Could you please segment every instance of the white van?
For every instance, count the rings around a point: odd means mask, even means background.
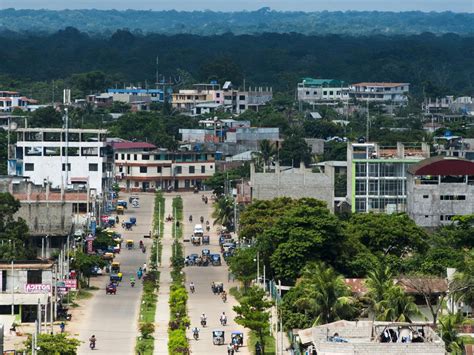
[[[204,233],[204,230],[201,224],[196,224],[194,227],[194,235],[201,235],[201,237]]]

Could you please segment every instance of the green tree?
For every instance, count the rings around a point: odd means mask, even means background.
[[[212,216],[214,219],[214,225],[220,225],[224,226],[229,229],[234,226],[234,199],[227,196],[220,196],[214,204],[214,210]]]
[[[373,270],[368,273],[367,278],[365,282],[365,286],[367,287],[368,291],[364,298],[364,299],[368,304],[368,310],[372,312],[376,318],[378,316],[377,312],[380,308],[379,306],[382,301],[384,301],[387,291],[393,287],[394,287],[393,275],[389,266],[379,263]]]
[[[265,172],[270,163],[270,161],[276,154],[276,149],[273,143],[268,140],[264,139],[266,140],[262,140],[259,144],[259,150],[256,154],[257,158],[262,160],[263,162],[263,168],[264,172]]]
[[[235,322],[238,324],[255,332],[259,341],[262,346],[262,353],[265,354],[265,337],[269,335],[270,322],[269,324],[270,314],[268,310],[272,305],[272,302],[266,299],[266,295],[264,290],[256,286],[255,286],[248,289],[247,291],[240,301],[240,305],[232,307],[236,313]]]
[[[414,302],[414,298],[411,296],[406,294],[402,287],[395,285],[384,291],[383,300],[376,304],[377,320],[397,322],[411,322],[414,316],[420,315],[420,311]]]
[[[256,279],[256,268],[257,268],[255,260],[257,253],[256,249],[253,247],[248,248],[241,248],[237,249],[234,255],[230,258],[228,262],[229,268],[231,272],[237,279],[243,283],[244,289],[248,288],[252,280]]]
[[[305,164],[305,165],[309,165],[311,161],[311,150],[304,139],[300,136],[296,135],[291,135],[285,139],[280,150],[279,157],[283,165],[289,165],[295,167],[299,167],[301,162]]]
[[[333,268],[327,266],[323,263],[311,263],[306,266],[304,270],[301,278],[298,282],[297,287],[301,287],[305,291],[300,298],[296,300],[295,305],[300,311],[309,310],[315,317],[313,321],[316,324],[326,324],[341,319],[350,319],[354,317],[358,314],[358,308],[356,300],[352,297],[349,287],[345,284],[343,276],[337,274]]]
[[[58,334],[38,334],[37,343],[38,348],[37,353],[40,355],[73,355],[77,353],[77,349],[80,345],[81,342],[77,339],[68,337],[65,333],[60,333]],[[32,348],[32,338],[30,335],[25,343],[26,348],[27,352],[31,354]]]
[[[71,265],[72,269],[78,270],[79,279],[83,281],[87,280],[87,286],[89,286],[90,281],[90,277],[92,274],[92,269],[97,266],[101,268],[105,267],[106,263],[100,256],[96,255],[90,255],[85,253],[81,251],[77,251],[75,255],[70,259],[72,260]]]
[[[458,331],[458,327],[462,321],[462,317],[459,313],[457,314],[451,314],[441,317],[439,321],[440,329],[440,334],[445,345],[446,351],[454,355],[459,355],[463,354],[463,343],[462,339],[459,335]]]
[[[9,193],[0,193],[0,258],[3,260],[27,259],[34,258],[34,251],[29,247],[28,228],[26,222],[21,218],[15,218],[14,215],[20,208],[20,202],[14,198],[14,196]]]
[[[0,129],[0,160],[3,164],[0,164],[0,175],[7,175],[7,171],[8,147],[8,142],[7,131]]]
[[[59,128],[63,126],[63,121],[61,113],[56,110],[51,106],[46,107],[37,109],[33,113],[31,117],[28,122],[29,126],[35,127],[48,128]]]
[[[405,214],[363,213],[365,214],[353,214],[346,226],[346,231],[348,235],[352,235],[373,253],[382,257],[387,255],[391,255],[399,258],[410,253],[419,251],[426,247],[427,234],[423,229],[419,227]]]

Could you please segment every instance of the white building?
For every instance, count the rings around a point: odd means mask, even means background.
[[[34,111],[35,108],[29,106],[37,106],[38,101],[24,96],[21,96],[19,92],[13,91],[0,91],[0,112],[12,112],[15,108],[19,108],[25,111]]]
[[[215,169],[215,153],[200,151],[189,151],[185,150],[172,152],[165,149],[154,149],[154,146],[145,142],[117,142],[113,144],[115,157],[115,178],[121,189],[129,191],[153,191],[156,189],[165,189],[184,190],[202,186],[205,180],[213,176]]]
[[[357,100],[373,102],[390,102],[398,104],[405,104],[408,100],[407,94],[409,90],[410,83],[397,83],[375,82],[363,82],[361,83],[353,84],[349,86],[349,97]]]
[[[297,94],[298,101],[307,103],[311,105],[321,103],[328,103],[336,101],[347,101],[349,98],[348,91],[349,89],[345,82],[333,79],[323,79],[303,78],[301,83],[298,83]]]
[[[54,288],[53,281],[53,264],[49,262],[40,262],[24,261],[26,262],[0,263],[0,277],[2,281],[0,284],[0,310],[2,315],[11,315],[11,308],[13,303],[14,315],[11,320],[17,323],[24,322],[34,322],[37,318],[38,300],[44,308],[46,305],[47,315],[49,319],[51,296]],[[12,324],[6,324],[5,327],[10,327]]]
[[[106,142],[106,130],[90,129],[69,129],[66,137],[66,130],[61,128],[19,128],[17,132],[17,140],[14,157],[8,161],[9,175],[14,175],[28,177],[34,184],[42,185],[49,182],[52,188],[73,188],[73,185],[87,186],[91,189],[95,189],[97,193],[101,193],[109,187],[112,176],[112,156],[111,151]]]

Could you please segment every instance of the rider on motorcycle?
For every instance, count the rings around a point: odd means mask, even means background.
[[[205,314],[203,313],[200,318],[201,318],[201,325],[205,326],[207,321],[207,318]]]
[[[130,276],[130,282],[132,286],[133,287],[135,283],[135,280],[134,276]]]
[[[195,287],[193,281],[192,283],[191,281],[189,286],[192,293],[196,292],[195,291]]]
[[[90,343],[90,347],[93,348],[95,348],[96,339],[95,335],[92,335],[89,339]]]
[[[227,298],[227,294],[225,290],[223,292],[222,290],[221,297],[224,303],[225,301],[226,303]]]
[[[192,329],[193,335],[193,337],[197,340],[199,336],[199,328],[195,327]]]
[[[193,219],[191,214],[189,217],[189,222],[192,222],[192,218]]]
[[[222,325],[226,325],[227,319],[226,314],[225,316],[225,312],[222,312],[221,316],[220,317],[220,321]]]

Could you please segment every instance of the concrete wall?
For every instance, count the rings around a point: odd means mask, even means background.
[[[281,172],[277,166],[277,172],[265,173],[256,173],[253,167],[251,171],[252,199],[269,200],[278,197],[284,197],[299,198],[308,197],[318,199],[326,202],[329,209],[333,212],[334,206],[334,179],[329,175],[321,173],[313,173],[309,170],[305,169],[293,169],[289,171]]]
[[[414,175],[408,175],[407,182],[407,212],[417,225],[424,227],[436,227],[451,222],[444,217],[442,221],[440,216],[467,215],[474,214],[474,186],[466,183],[442,183],[434,185],[416,184]],[[440,195],[452,195],[457,196],[461,195],[466,196],[464,200],[441,200]]]
[[[311,147],[311,153],[314,154],[323,154],[324,152],[324,139],[310,138],[304,138],[305,142]]]
[[[21,202],[21,208],[14,216],[24,218],[28,226],[30,234],[43,234],[66,235],[70,232],[73,224],[72,202],[48,202],[50,203],[42,202]]]
[[[321,343],[316,345],[318,355],[344,355],[351,354],[378,355],[382,354],[405,355],[413,354],[420,355],[444,355],[445,353],[444,345],[441,341],[440,343],[365,343]]]

